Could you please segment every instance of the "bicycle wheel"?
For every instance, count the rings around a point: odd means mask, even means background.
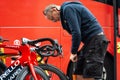
[[[18,74],[15,80],[34,80],[34,78],[33,78],[31,73],[28,67],[24,67],[20,73],[21,74]],[[47,76],[41,68],[37,66],[34,66],[35,72],[37,76],[38,80],[49,80],[48,76]]]
[[[49,76],[50,80],[68,80],[67,76],[60,70],[54,66],[49,64],[41,64],[39,65],[44,71],[45,69],[46,74]]]

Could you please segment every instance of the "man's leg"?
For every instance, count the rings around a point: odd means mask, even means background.
[[[104,62],[104,58],[105,56],[108,43],[108,42],[104,35],[100,36],[98,36],[93,39],[93,42],[92,40],[88,46],[87,51],[86,49],[85,61],[84,72],[83,70],[84,77],[93,77],[91,78],[84,78],[84,80],[102,80],[99,78],[102,78],[102,74]]]
[[[85,78],[82,80],[96,80],[93,78]]]
[[[77,75],[77,80],[96,80],[93,78],[83,78],[83,76],[81,75]]]
[[[84,80],[82,75],[77,75],[76,74],[77,78],[76,80]]]

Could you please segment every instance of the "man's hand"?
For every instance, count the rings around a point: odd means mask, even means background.
[[[70,55],[70,59],[72,62],[76,62],[77,60],[77,54],[72,54]]]

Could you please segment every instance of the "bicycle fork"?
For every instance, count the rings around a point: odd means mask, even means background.
[[[38,80],[36,75],[34,67],[32,63],[29,63],[29,67],[32,74],[34,78],[34,80]]]

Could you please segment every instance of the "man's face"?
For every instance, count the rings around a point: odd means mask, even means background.
[[[51,11],[47,12],[46,17],[48,19],[54,22],[60,21],[60,17],[59,12],[57,9],[51,9]]]

